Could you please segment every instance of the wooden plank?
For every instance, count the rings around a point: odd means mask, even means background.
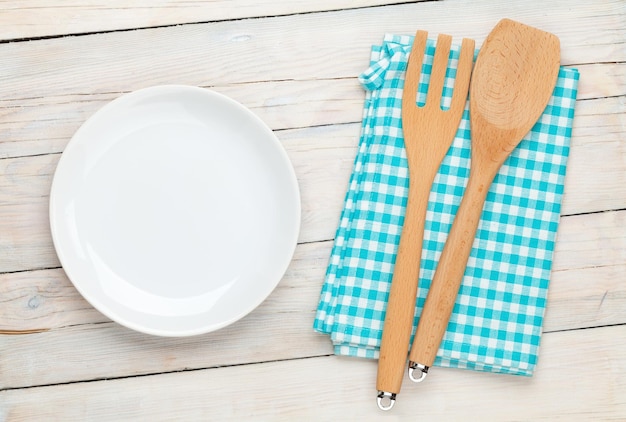
[[[579,331],[546,334],[543,340],[536,374],[531,378],[438,368],[432,370],[425,384],[411,385],[407,379],[393,411],[383,414],[375,407],[375,361],[330,356],[142,377],[6,391],[0,391],[0,401],[3,405],[0,416],[9,421],[34,420],[233,420],[252,419],[261,420],[377,420],[384,417],[400,420],[418,417],[429,421],[470,420],[492,421],[553,420],[581,421],[622,419],[626,410],[626,325],[587,330],[583,336]]]
[[[624,323],[626,319],[626,286],[622,281],[622,274],[626,273],[624,266],[626,245],[626,212],[614,212],[567,217],[563,219],[555,252],[555,260],[550,288],[549,306],[544,329],[551,331]],[[58,269],[0,274],[0,295],[2,302],[0,309],[0,331],[50,330],[76,325],[110,321],[90,306],[73,287],[62,270]],[[301,278],[303,270],[315,272],[316,276],[302,293],[307,297],[318,297],[332,241],[326,241],[299,246],[294,263],[287,274],[284,283],[296,283],[288,278],[296,275]],[[577,313],[570,312],[574,302]],[[315,248],[315,254],[308,249]],[[306,257],[312,257],[310,263]]]
[[[553,271],[549,289],[548,303],[544,323],[544,332],[578,329],[586,325],[590,327],[607,325],[622,324],[626,323],[626,287],[624,281],[624,274],[626,274],[626,264],[592,267],[573,270]]]
[[[206,86],[240,102],[253,111],[273,129],[278,130],[324,125],[350,123],[360,121],[364,92],[354,75],[348,78],[254,82],[221,86]],[[8,93],[17,97],[0,99],[0,159],[21,156],[61,152],[70,138],[83,122],[105,104],[122,94],[121,92],[61,94],[44,97],[24,98],[18,92]],[[609,63],[577,66],[581,73],[581,78],[575,135],[593,135],[598,125],[595,119],[604,119],[610,115],[610,134],[616,134],[624,120],[624,104],[621,100],[604,98],[626,96],[626,64]],[[608,101],[588,103],[580,100],[597,99],[597,97]],[[581,116],[592,118],[580,123]],[[592,132],[580,130],[593,128]]]
[[[0,160],[0,212],[0,273],[45,268],[58,267],[59,263],[53,248],[48,219],[48,204],[49,192],[59,153],[39,156]],[[302,225],[299,242],[308,242],[333,238],[355,154],[360,124],[315,127],[307,129],[281,132],[279,136],[284,144],[296,171],[301,190],[302,210]]]
[[[249,108],[274,130],[279,130],[336,124],[360,122],[365,93],[355,77],[346,79],[274,81],[238,84],[223,86],[208,86],[207,88],[231,97]],[[0,100],[0,158],[6,158],[62,152],[66,144],[81,124],[100,108],[123,93],[117,92],[89,94],[73,94],[35,98],[24,98]]]
[[[142,0],[130,2],[123,0],[110,0],[104,3],[96,0],[73,0],[57,1],[35,0],[3,1],[3,12],[0,16],[0,40],[5,40],[119,30],[202,22],[211,22],[224,20],[295,14],[402,3],[402,0],[329,0],[312,2],[305,0],[275,0],[271,2],[262,2],[251,0],[215,0],[208,2],[204,0],[172,0],[156,2],[152,0]]]
[[[560,271],[582,269],[610,265],[618,265],[626,262],[626,210],[611,212],[607,212],[566,217],[562,217],[557,235],[557,240],[552,271]]]
[[[275,130],[360,122],[364,93],[354,79],[343,79],[330,81],[302,81],[270,82],[231,87],[216,87],[216,91],[229,95],[251,109]],[[0,125],[0,159],[61,152],[73,134],[83,121],[118,94],[107,94],[93,99],[74,102],[78,96],[31,101],[25,100],[23,106],[16,100],[0,102],[0,116],[4,118]],[[626,104],[620,96],[578,101],[573,130],[573,155],[578,148],[590,147],[598,150],[598,144],[613,144],[621,139],[625,123]],[[607,157],[602,159],[603,164],[612,157],[619,157],[620,151],[607,150]],[[605,65],[610,72],[612,65]],[[580,156],[586,158],[589,154],[585,153]]]
[[[300,14],[315,12],[338,11],[342,9],[371,7],[379,16],[378,8],[372,6],[406,3],[399,0],[328,0],[312,2],[304,0],[281,0],[270,2],[260,2],[252,0],[216,0],[209,2],[198,0],[170,0],[156,3],[150,0],[141,0],[130,3],[123,0],[108,1],[104,4],[95,0],[74,0],[51,2],[43,0],[10,0],[3,3],[3,12],[0,16],[0,40],[5,40],[130,29],[201,22],[212,22],[233,19]],[[473,25],[487,22],[491,26],[502,16],[511,17],[556,33],[564,30],[578,30],[581,26],[587,29],[601,18],[610,20],[614,24],[622,24],[620,0],[606,1],[594,4],[573,3],[565,1],[531,4],[527,2],[512,2],[495,5],[487,0],[474,1],[471,8],[459,1],[442,1],[435,5],[418,3],[422,0],[414,0],[410,6],[412,18],[419,17],[420,22],[428,22],[433,14],[432,22],[438,22],[444,19],[448,29],[437,29],[449,33],[464,22],[457,19],[452,23],[449,17],[454,17],[453,12],[463,9],[464,20],[474,20]],[[610,53],[612,47],[605,45],[603,49]],[[560,18],[556,21],[550,18],[556,14]],[[591,31],[596,30],[605,26],[591,27]],[[577,22],[576,27],[566,22]],[[613,51],[617,51],[618,46],[613,46]],[[430,25],[422,28],[431,30]]]
[[[43,333],[15,336],[0,336],[0,388],[10,388],[210,367],[280,359],[289,359],[331,353],[329,338],[313,333],[311,327],[332,243],[328,241],[299,245],[289,270],[277,289],[260,308],[235,325],[208,335],[184,339],[164,339],[142,335],[112,323],[90,307],[71,286],[61,270],[56,270],[0,275],[0,296],[4,300],[0,310],[0,330],[51,330]],[[621,280],[626,259],[626,211],[565,217],[559,233],[548,309],[544,326],[546,332],[626,323],[626,286]],[[261,339],[255,333],[259,327],[269,327]]]
[[[616,209],[623,209],[626,205],[626,174],[623,169],[626,158],[626,146],[623,141],[626,130],[626,96],[605,98],[601,100],[581,101],[577,103],[573,125],[571,146],[565,183],[565,190],[561,213],[565,215]]]
[[[87,305],[70,286],[59,270],[46,272],[40,277],[17,277],[9,284],[5,278],[0,283],[3,287],[3,300],[10,302],[2,306],[2,323],[13,321],[15,327],[21,324],[20,319],[28,319],[45,324],[65,324],[65,328],[35,334],[19,335],[0,335],[0,389],[71,381],[88,377],[92,379],[248,363],[256,361],[288,359],[333,353],[328,337],[313,333],[312,324],[331,244],[326,242],[298,246],[293,260],[284,278],[267,300],[248,316],[230,326],[212,333],[187,338],[164,338],[141,334],[112,323]],[[83,322],[105,322],[92,325]],[[29,283],[30,287],[24,288],[23,282]],[[16,307],[10,304],[14,301],[20,304]]]
[[[61,268],[0,274],[0,331],[20,332],[37,331],[44,331],[80,325],[107,322],[111,321],[88,304],[73,286]],[[302,310],[310,314],[316,307],[332,242],[328,241],[298,245],[292,262],[276,293],[265,301],[271,312],[285,312],[284,306],[275,310],[274,296],[281,297],[285,293],[280,293],[284,288],[291,296],[291,290],[295,285],[303,297],[289,298],[294,302],[289,305],[290,310],[296,304],[307,304]],[[261,312],[266,308],[261,307],[257,312]]]
[[[32,331],[42,331],[74,325],[105,322],[110,320],[97,311],[87,302],[83,298],[73,286],[61,268],[51,269],[19,272],[0,275],[0,295],[1,299],[0,316],[0,333],[28,333]]]
[[[615,63],[608,66],[604,64],[596,63],[592,64],[573,65],[572,67],[578,69],[580,73],[578,99],[582,99],[623,96],[626,95],[626,63]]]
[[[42,40],[25,43],[17,42],[0,45],[0,55],[3,59],[1,98],[24,98],[74,94],[125,92],[149,85],[177,82],[200,86],[223,85],[263,80],[324,79],[355,76],[366,66],[370,45],[380,42],[384,32],[413,34],[418,26],[434,32],[447,32],[457,37],[474,37],[479,43],[503,14],[502,6],[483,0],[464,8],[464,19],[458,20],[458,10],[464,3],[456,1],[432,2],[386,6],[384,15],[376,7],[315,14],[307,14],[261,19],[231,21]],[[620,13],[621,1],[608,1],[597,4],[579,4],[575,8],[567,0],[542,3],[541,7],[530,7],[525,3],[507,3],[507,16],[555,33],[561,38],[563,65],[626,62],[626,52],[616,40],[623,39],[625,31]],[[594,13],[594,19],[586,19],[589,13]],[[346,30],[346,22],[350,22],[350,30]]]
[[[562,213],[566,215],[601,211],[608,209],[622,209],[626,207],[626,175],[623,171],[626,153],[622,139],[625,126],[625,105],[619,97],[580,101],[574,123],[571,155],[568,167]],[[322,126],[276,132],[287,150],[297,173],[302,195],[303,221],[300,241],[306,242],[333,239],[356,149],[361,125],[355,124]],[[51,241],[48,219],[48,195],[53,174],[59,157],[58,153],[31,157],[22,157],[0,160],[0,234],[0,272],[21,271],[59,266]],[[321,105],[318,112],[324,113]],[[16,145],[14,152],[20,153]],[[594,173],[593,179],[587,176]],[[356,104],[350,107],[357,109]]]

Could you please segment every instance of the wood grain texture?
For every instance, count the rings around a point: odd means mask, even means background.
[[[73,289],[59,270],[43,272],[38,283],[25,288],[19,282],[25,279],[23,273],[10,284],[3,280],[2,298],[12,297],[17,306],[3,306],[3,321],[26,319],[35,322],[35,326],[55,324],[60,328],[41,333],[18,336],[0,336],[0,389],[113,377],[174,371],[330,354],[332,350],[327,337],[312,332],[312,325],[320,287],[331,246],[330,242],[300,245],[285,276],[277,288],[264,303],[251,314],[229,327],[204,335],[185,338],[163,338],[136,333],[110,321],[89,306]],[[11,325],[1,327],[24,330],[28,326]],[[263,335],[258,335],[259,327],[263,327]],[[45,349],[36,346],[45,343]]]
[[[282,0],[265,3],[248,0],[214,0],[208,2],[204,0],[173,0],[163,1],[143,0],[130,2],[123,0],[108,1],[104,3],[96,0],[79,1],[75,0],[62,1],[27,0],[23,1],[3,1],[3,12],[0,16],[0,38],[5,39],[17,39],[108,31],[203,22],[219,21],[232,19],[253,18],[363,7],[397,3],[404,1],[364,0],[336,0],[330,1]]]
[[[563,223],[568,229],[561,229],[561,237],[569,235],[569,231],[585,226],[584,236],[576,236],[576,244],[581,250],[577,252],[568,248],[566,240],[557,245],[556,262],[571,261],[589,256],[590,261],[580,260],[578,269],[555,265],[549,291],[549,304],[543,329],[548,332],[619,324],[626,320],[626,309],[623,305],[626,295],[626,285],[622,280],[626,267],[616,250],[623,251],[626,247],[626,243],[619,243],[626,235],[623,230],[624,225],[605,226],[600,220],[585,222],[590,216],[578,216],[565,218]],[[107,322],[110,321],[86,302],[71,284],[61,268],[47,270],[29,271],[0,275],[0,295],[2,302],[0,309],[0,330],[15,332],[45,331],[79,325]],[[303,264],[293,265],[288,276],[304,274],[311,271],[321,274],[325,269],[331,241],[319,242],[315,247],[320,250],[311,261],[299,261]],[[315,297],[320,288],[320,279],[303,286],[303,297]],[[604,234],[614,232],[613,241],[599,244],[600,249],[596,249],[595,233]],[[606,257],[605,262],[592,255],[590,251],[597,252],[599,257]],[[615,224],[622,224],[623,219],[616,219]],[[296,257],[300,257],[301,246]]]
[[[154,376],[71,384],[0,392],[1,418],[11,421],[42,420],[206,420],[295,420],[380,420],[384,417],[394,420],[414,419],[416,414],[428,421],[474,420],[503,422],[525,420],[555,421],[620,420],[626,412],[626,344],[614,340],[626,337],[626,326],[589,329],[583,337],[577,332],[550,333],[544,336],[538,372],[533,378],[507,376],[460,370],[440,369],[430,377],[427,389],[423,385],[407,386],[403,400],[399,401],[391,412],[381,415],[371,397],[375,392],[371,383],[376,371],[374,361],[331,356],[166,374]],[[597,379],[598,374],[603,374],[602,383]]]
[[[626,310],[626,177],[624,135],[626,124],[626,13],[621,0],[590,2],[507,2],[448,0],[434,2],[360,1],[156,1],[113,2],[41,0],[3,1],[0,16],[0,421],[45,420],[242,420],[363,420],[424,418],[430,420],[621,420],[626,415],[624,374]],[[367,67],[370,46],[381,41],[384,33],[413,34],[418,29],[476,39],[479,47],[491,27],[505,16],[556,34],[561,40],[563,65],[580,69],[581,76],[566,187],[537,372],[531,379],[440,369],[429,380],[428,388],[412,386],[390,414],[380,415],[374,402],[376,362],[334,357],[328,337],[312,332],[312,322],[358,141],[364,93],[355,77]],[[60,268],[50,238],[48,223],[48,188],[60,153],[80,124],[104,104],[125,92],[166,82],[202,86],[224,93],[248,106],[275,130],[294,164],[303,197],[303,230],[294,260],[278,288],[261,307],[231,327],[208,335],[184,339],[163,339],[137,334],[108,320],[80,297]]]
[[[344,125],[312,127],[279,132],[278,136],[282,141],[295,168],[302,193],[302,227],[299,239],[301,243],[333,238],[356,150],[360,124]],[[48,201],[51,182],[60,154],[41,155],[0,160],[0,174],[4,174],[0,181],[0,233],[0,272],[7,272],[56,267],[59,263],[53,248],[48,219]]]
[[[263,81],[225,85],[206,85],[205,87],[232,97],[252,110],[273,129],[277,130],[347,123],[360,121],[364,92],[358,83],[356,73],[351,77],[326,79]],[[42,97],[27,98],[0,86],[0,93],[5,94],[0,99],[0,158],[8,158],[61,152],[73,134],[86,119],[107,103],[127,91],[101,93],[77,92],[70,94],[47,94]],[[574,125],[574,136],[587,136],[591,134],[587,129],[598,130],[596,123],[598,117],[605,120],[605,133],[599,133],[599,140],[620,133],[618,127],[623,124],[625,104],[619,97],[626,95],[625,64],[606,63],[608,64],[576,66],[582,74]],[[366,63],[363,59],[359,71],[365,70]],[[52,78],[47,82],[57,84],[59,80]],[[609,90],[615,95],[607,98]],[[584,100],[601,99],[590,103]],[[194,83],[183,79],[182,83]]]
[[[50,270],[0,275],[0,297],[4,298],[0,311],[1,330],[51,330],[43,333],[18,336],[0,336],[0,389],[89,380],[113,376],[136,375],[274,360],[279,356],[284,359],[331,353],[329,339],[312,331],[314,313],[332,242],[328,241],[299,245],[292,264],[277,289],[260,308],[233,326],[214,333],[189,339],[161,339],[138,334],[111,322],[88,305],[73,288],[61,270]],[[544,330],[548,332],[621,324],[626,320],[626,287],[620,274],[626,260],[626,211],[563,217],[555,254],[554,272]],[[265,327],[262,338],[258,340],[253,334],[259,325]],[[252,341],[260,342],[253,348],[248,347]],[[49,371],[52,364],[57,370]],[[571,311],[576,303],[576,312]]]
[[[25,43],[9,43],[0,45],[3,85],[1,98],[33,98],[72,94],[89,94],[130,91],[149,85],[178,82],[201,86],[209,86],[256,81],[353,77],[366,66],[370,45],[380,42],[384,32],[414,34],[417,25],[434,33],[443,32],[475,39],[480,43],[503,14],[557,35],[562,40],[562,65],[626,61],[626,50],[620,48],[619,40],[625,37],[619,1],[609,1],[572,8],[568,1],[552,1],[541,8],[530,8],[522,2],[510,2],[504,10],[484,0],[472,2],[472,7],[460,22],[454,13],[464,3],[456,1],[430,2],[387,6],[383,14],[378,7],[324,13],[322,20],[317,13],[262,19],[210,23],[42,40]],[[587,36],[589,29],[604,28],[595,38]],[[586,19],[591,10],[595,19]]]
[[[626,173],[623,168],[626,157],[626,150],[621,140],[626,126],[626,105],[621,97],[581,101],[577,105],[573,133],[571,155],[569,159],[562,213],[568,215],[626,208]],[[359,123],[349,124],[325,125],[276,132],[294,164],[302,192],[303,210],[303,224],[300,240],[309,242],[333,238],[356,149],[360,128]],[[38,152],[45,155],[29,156],[0,160],[0,234],[0,272],[32,270],[59,266],[51,241],[47,214],[49,188],[59,155]],[[60,117],[56,121],[66,134],[78,121],[67,122]],[[304,112],[307,102],[301,96],[304,106],[288,108],[289,115]],[[28,130],[29,136],[36,137],[38,132],[34,128]],[[18,155],[20,141],[11,146]],[[61,149],[67,139],[58,142]],[[353,116],[344,116],[343,120],[351,120]],[[352,107],[357,108],[356,95]],[[591,171],[595,174],[593,178],[588,177]],[[343,83],[336,88],[341,92]],[[358,114],[353,110],[345,114]]]
[[[115,0],[103,3],[92,0],[83,1],[9,0],[3,3],[3,12],[0,16],[0,39],[5,40],[118,30],[201,22],[211,22],[234,19],[300,14],[306,14],[317,11],[335,11],[352,8],[359,10],[368,6],[389,5],[407,3],[403,1],[365,0],[316,1],[310,2],[305,0],[264,2],[249,0],[216,0],[209,2],[198,0],[176,0],[160,1],[140,0],[129,3],[122,0]],[[609,19],[617,25],[623,24],[623,20],[620,0],[597,2],[593,4],[581,4],[571,7],[571,3],[563,0],[542,4],[542,8],[531,8],[524,2],[509,2],[505,4],[494,4],[488,0],[472,1],[470,9],[463,1],[443,1],[433,5],[420,3],[416,0],[410,10],[417,10],[420,21],[427,23],[429,28],[435,23],[445,19],[448,27],[454,28],[468,21],[451,21],[451,13],[462,8],[465,16],[475,24],[485,22],[487,27],[493,26],[498,19],[504,16],[521,20],[551,32],[556,28],[565,31],[590,30],[599,18]],[[620,38],[616,36],[611,42],[604,45],[601,49],[607,53],[618,51]],[[567,20],[576,21],[578,25],[575,29],[561,24]],[[551,19],[558,12],[559,20]],[[470,38],[475,38],[475,34],[467,34]],[[408,32],[413,33],[415,28]]]
[[[355,78],[325,80],[295,80],[256,82],[219,86],[209,85],[204,87],[231,97],[249,108],[274,130],[279,130],[348,123],[360,121],[364,92]],[[48,96],[40,98],[21,98],[0,100],[0,158],[10,158],[18,156],[35,155],[62,152],[66,144],[80,125],[100,108],[125,92],[93,93],[78,93]]]

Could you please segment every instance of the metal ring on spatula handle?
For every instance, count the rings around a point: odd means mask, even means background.
[[[409,361],[408,374],[410,380],[416,383],[422,382],[425,379],[429,369],[429,366],[424,365],[413,361]],[[420,370],[420,375],[418,379],[414,375],[416,370]]]

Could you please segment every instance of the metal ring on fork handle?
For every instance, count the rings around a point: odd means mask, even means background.
[[[383,391],[379,391],[378,394],[377,399],[377,403],[379,408],[384,411],[388,411],[389,410],[394,406],[396,398],[396,393],[387,392]],[[389,400],[389,404],[385,405],[386,404],[382,401],[386,398],[390,399]]]

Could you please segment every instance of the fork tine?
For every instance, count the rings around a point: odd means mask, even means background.
[[[417,99],[417,89],[420,77],[424,55],[426,48],[428,33],[422,30],[418,30],[416,33],[407,66],[403,91],[402,102],[402,109],[408,111],[410,107],[415,108]]]
[[[468,90],[472,72],[475,49],[475,42],[471,39],[464,38],[462,42],[460,54],[457,67],[454,89],[451,102],[450,109],[454,114],[461,112],[466,103]]]
[[[439,34],[437,40],[435,53],[426,100],[426,107],[440,107],[441,100],[446,73],[448,65],[452,37],[445,34]]]

